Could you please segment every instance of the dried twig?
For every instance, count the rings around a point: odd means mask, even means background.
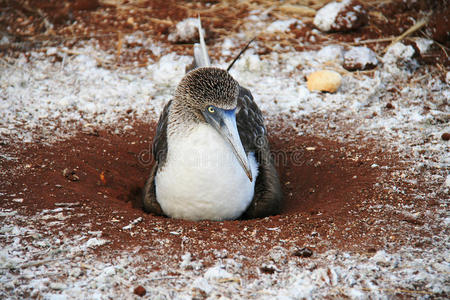
[[[287,14],[292,14],[311,17],[315,16],[316,12],[316,10],[306,6],[298,5],[293,5],[285,4],[278,7],[279,11],[284,13]]]
[[[122,32],[118,31],[117,33],[117,37],[116,54],[116,59],[119,60],[121,54],[123,42],[123,36]]]
[[[172,24],[173,26],[173,22],[169,20],[157,19],[158,18],[149,17],[151,18],[147,18],[151,21],[155,23],[157,23],[171,26]]]
[[[356,42],[348,43],[342,43],[344,44],[353,46],[356,45],[370,44],[372,43],[387,42],[392,41],[398,37],[387,37],[385,38],[373,39],[369,39]]]
[[[220,283],[224,283],[233,282],[240,284],[241,283],[241,279],[237,277],[234,277],[230,278],[223,278],[216,280]]]

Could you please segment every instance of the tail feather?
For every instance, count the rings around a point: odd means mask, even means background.
[[[205,42],[202,29],[200,16],[198,16],[198,21],[199,39],[200,39],[199,43],[194,44],[194,68],[203,67],[208,67],[211,65],[210,62],[210,57],[209,57],[207,48]]]

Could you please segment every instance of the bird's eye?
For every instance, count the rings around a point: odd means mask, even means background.
[[[210,113],[214,113],[215,111],[214,107],[213,106],[209,106],[208,108],[208,112]]]

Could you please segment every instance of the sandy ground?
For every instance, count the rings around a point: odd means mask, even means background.
[[[335,23],[356,22],[359,27],[323,33],[319,26],[334,26],[313,18],[326,1],[304,3],[240,2],[230,7],[221,3],[177,3],[173,1],[92,2],[80,1],[39,3],[27,0],[20,4],[7,2],[0,15],[0,200],[0,296],[6,299],[108,299],[112,298],[185,299],[283,299],[324,298],[381,299],[402,298],[444,299],[450,297],[449,222],[449,96],[448,47],[442,39],[442,12],[449,8],[447,1],[405,3],[394,1],[367,1],[363,12],[358,8],[344,9]],[[258,37],[231,71],[232,76],[251,90],[265,116],[272,149],[282,181],[285,199],[281,215],[261,219],[217,222],[175,220],[146,214],[141,210],[138,199],[153,162],[149,153],[158,115],[192,60],[192,44],[198,36],[189,33],[189,17],[201,13],[214,65],[225,68],[249,39]],[[308,90],[306,77],[320,69],[333,70],[342,76],[342,84],[334,94]],[[396,38],[413,27],[412,33],[392,45]]]

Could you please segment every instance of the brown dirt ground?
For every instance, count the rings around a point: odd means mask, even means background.
[[[268,124],[272,149],[279,162],[278,166],[286,197],[282,214],[264,219],[217,222],[192,222],[148,215],[134,205],[151,167],[147,160],[155,124],[145,124],[135,121],[131,130],[123,134],[114,134],[108,129],[81,130],[75,137],[49,145],[39,142],[27,145],[15,145],[4,141],[0,146],[3,153],[16,153],[17,162],[0,160],[1,169],[17,169],[12,177],[2,179],[0,189],[18,194],[23,193],[24,203],[2,201],[2,207],[13,208],[31,215],[43,209],[54,209],[56,203],[76,203],[70,223],[63,228],[48,228],[48,235],[61,230],[69,235],[87,230],[84,224],[91,223],[89,230],[100,230],[111,243],[100,248],[99,252],[137,247],[171,255],[180,255],[187,251],[200,258],[209,249],[224,249],[251,257],[258,257],[281,241],[289,248],[307,247],[319,252],[331,249],[365,252],[369,252],[410,243],[420,246],[421,240],[410,240],[410,232],[419,233],[428,220],[425,216],[419,220],[382,208],[388,205],[396,206],[413,203],[414,199],[407,194],[399,194],[383,187],[395,177],[394,172],[403,168],[394,154],[384,152],[382,146],[367,144],[359,147],[313,136],[300,136],[288,128],[280,134],[271,129],[285,126],[281,123]],[[105,49],[116,49],[121,43],[121,34],[138,30],[166,42],[166,36],[174,22],[189,16],[195,17],[200,9],[211,40],[222,38],[227,31],[239,31],[239,19],[247,15],[252,5],[244,4],[228,9],[216,3],[208,7],[204,2],[197,5],[189,2],[181,4],[171,0],[159,1],[141,1],[139,5],[101,5],[83,6],[84,1],[71,1],[67,2],[51,1],[44,5],[42,1],[34,1],[6,2],[0,17],[0,28],[14,38],[15,46],[1,51],[0,56],[62,42],[69,47],[85,39],[97,38]],[[369,14],[369,25],[349,34],[335,33],[330,35],[330,41],[352,41],[355,36],[370,39],[400,34],[412,24],[409,17],[419,17],[425,13],[424,9],[436,9],[446,5],[446,1],[419,1],[409,6],[398,2],[383,5],[381,1],[369,1],[372,9],[381,14]],[[117,65],[126,64],[137,57],[142,64],[146,64],[153,54],[148,52],[138,56],[127,55],[127,48],[119,48]],[[443,48],[436,47],[425,62],[435,64],[448,64]],[[288,44],[309,32],[293,30],[292,35],[277,42]],[[122,228],[138,217],[144,218],[133,230],[133,234]],[[189,53],[192,45],[171,45],[171,51]],[[258,43],[267,45],[267,51],[271,51],[270,44],[275,42],[268,37],[258,37]],[[50,31],[43,20],[48,20],[55,25]],[[388,42],[374,42],[371,47],[388,44]],[[437,205],[435,201],[429,201],[421,207]],[[371,168],[374,163],[391,169]],[[406,191],[414,188],[399,182]],[[62,175],[66,168],[69,172],[68,176]],[[378,204],[382,209],[371,209]],[[307,28],[313,28],[310,21]],[[316,150],[306,150],[313,146]]]
[[[1,188],[24,198],[23,204],[5,200],[1,207],[18,209],[22,213],[32,215],[44,209],[55,209],[55,203],[74,203],[71,221],[62,228],[58,227],[46,228],[46,224],[39,224],[49,235],[62,231],[68,236],[88,231],[102,231],[102,237],[112,242],[100,248],[99,255],[107,250],[142,248],[179,256],[188,250],[197,258],[205,259],[211,249],[222,249],[252,257],[259,257],[281,241],[290,249],[306,247],[319,252],[334,249],[362,252],[373,252],[406,243],[415,243],[420,246],[419,241],[411,241],[408,237],[412,230],[419,234],[420,228],[427,220],[423,218],[419,220],[397,213],[393,210],[372,210],[370,205],[395,206],[410,204],[415,200],[410,196],[397,194],[392,191],[383,189],[383,183],[396,170],[401,169],[394,156],[381,150],[374,152],[371,145],[356,147],[321,138],[306,136],[297,136],[292,132],[271,135],[270,140],[284,188],[285,201],[281,215],[261,219],[217,222],[209,221],[194,222],[167,218],[145,213],[134,204],[152,166],[148,155],[155,125],[136,122],[133,129],[123,134],[114,134],[109,130],[90,130],[66,140],[50,145],[35,143],[20,148],[15,145],[1,145],[2,151],[16,154],[20,163],[1,161],[2,169],[17,169],[14,176],[6,181]],[[133,230],[133,234],[122,228],[138,217],[144,218]],[[389,171],[370,167],[374,164],[392,167]],[[402,223],[410,226],[396,226]]]
[[[185,18],[201,15],[203,26],[206,31],[207,43],[212,44],[216,43],[231,33],[239,31],[250,11],[257,9],[263,11],[271,8],[268,15],[273,21],[292,17],[297,18],[306,25],[300,29],[291,25],[291,31],[285,34],[269,34],[262,32],[255,38],[259,46],[258,54],[263,55],[272,51],[274,45],[292,46],[299,51],[307,49],[318,49],[325,43],[341,43],[348,46],[353,45],[354,38],[359,38],[363,41],[374,40],[365,44],[379,53],[391,42],[381,39],[399,36],[414,24],[414,20],[418,20],[430,14],[430,22],[410,37],[404,39],[406,43],[414,44],[412,39],[418,36],[432,38],[439,42],[423,57],[419,57],[422,63],[449,66],[448,52],[449,42],[448,32],[449,22],[448,14],[450,7],[448,0],[388,1],[373,0],[363,1],[368,13],[367,24],[355,30],[344,33],[330,33],[324,38],[316,36],[316,42],[305,45],[298,45],[299,38],[308,41],[314,27],[311,16],[300,15],[279,10],[277,3],[269,1],[238,1],[230,3],[218,1],[202,1],[198,2],[167,0],[116,1],[112,0],[96,1],[78,0],[56,1],[24,0],[20,1],[0,0],[0,33],[8,36],[12,42],[9,46],[0,46],[0,57],[6,53],[10,55],[27,50],[38,50],[42,47],[60,45],[70,48],[85,40],[97,39],[102,49],[115,51],[117,55],[116,61],[106,65],[111,67],[128,66],[135,61],[144,66],[159,58],[149,50],[141,49],[136,54],[135,47],[143,46],[135,43],[128,44],[123,39],[124,34],[139,31],[153,40],[167,43],[167,36],[173,29],[177,22]],[[167,50],[185,54],[192,54],[192,43],[167,45]],[[317,9],[330,0],[297,1],[299,5],[305,5]],[[241,41],[243,46],[248,41]]]

